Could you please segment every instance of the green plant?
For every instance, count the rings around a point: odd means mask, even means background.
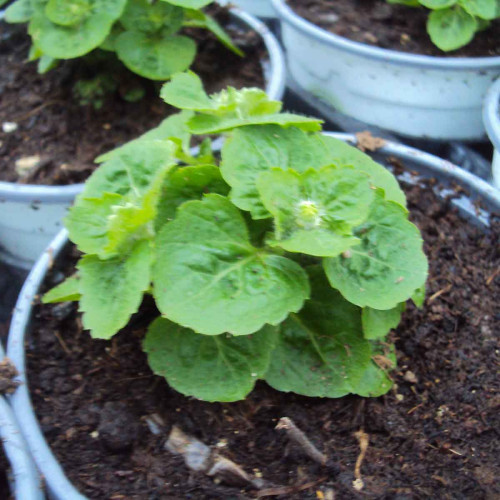
[[[83,253],[74,276],[44,295],[44,303],[78,299],[84,325],[95,338],[108,339],[125,326],[140,305],[145,292],[152,295],[162,316],[151,323],[143,345],[153,370],[180,392],[210,401],[232,401],[244,398],[260,378],[277,389],[312,396],[339,397],[349,393],[376,397],[392,386],[387,371],[395,362],[394,350],[386,335],[397,325],[407,298],[420,303],[428,269],[419,231],[408,219],[404,195],[392,174],[365,154],[339,140],[322,134],[319,120],[281,112],[281,102],[271,101],[259,89],[228,89],[209,97],[194,73],[175,75],[161,90],[165,101],[183,110],[143,136],[97,159],[102,163],[87,182],[65,222],[71,239]],[[189,149],[191,134],[206,134],[228,132],[219,162],[214,156],[207,139],[195,155]]]
[[[427,31],[433,43],[443,51],[450,51],[458,49],[470,43],[477,32],[488,27],[489,22],[500,17],[500,0],[386,0],[390,3],[417,7],[422,6],[432,11],[429,15],[427,25]]]
[[[223,44],[236,53],[242,55],[241,51],[233,44],[230,38],[215,20],[200,9],[214,0],[17,0],[6,9],[5,18],[10,23],[29,23],[28,31],[32,39],[31,60],[39,59],[39,71],[43,73],[52,68],[59,59],[69,59],[81,57],[96,49],[114,52],[127,68],[141,76],[154,80],[166,80],[173,74],[186,69],[192,64],[196,53],[196,43],[188,36],[177,34],[182,27],[197,27],[211,30]]]

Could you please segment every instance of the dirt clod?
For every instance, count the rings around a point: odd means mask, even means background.
[[[124,452],[130,449],[135,441],[139,438],[139,428],[137,420],[124,402],[106,402],[100,413],[100,421],[97,430],[99,438],[106,448],[112,452]]]

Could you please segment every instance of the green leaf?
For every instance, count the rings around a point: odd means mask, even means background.
[[[174,138],[179,139],[184,150],[189,151],[191,135],[187,129],[187,120],[194,114],[187,110],[170,116],[165,119],[156,127],[143,134],[139,137],[127,143],[97,157],[95,161],[101,163],[126,153],[132,148],[141,147],[136,144],[145,141],[165,141]],[[172,151],[168,155],[169,157],[174,155],[174,148],[168,146]]]
[[[287,258],[270,254],[251,245],[244,220],[240,213],[226,198],[216,194],[209,194],[201,201],[188,201],[177,210],[176,218],[162,228],[156,240],[157,258],[154,273],[154,294],[158,308],[165,317],[181,325],[208,335],[216,335],[227,332],[237,335],[245,335],[257,331],[265,324],[278,324],[291,312],[299,310],[310,292],[307,275],[299,265]]]
[[[328,145],[333,163],[338,166],[352,166],[358,170],[367,174],[370,176],[372,185],[377,187],[383,189],[385,199],[389,201],[393,201],[403,206],[406,206],[406,198],[404,193],[400,187],[397,180],[391,172],[386,168],[373,160],[367,155],[356,148],[338,139],[328,137]]]
[[[164,84],[159,95],[166,103],[171,105],[180,109],[202,111],[215,109],[215,105],[211,99],[204,90],[202,80],[194,73],[190,71],[174,75],[168,83]]]
[[[282,325],[277,345],[272,355],[270,367],[264,379],[275,389],[286,392],[293,392],[307,396],[337,398],[348,394],[366,390],[364,376],[365,372],[372,367],[372,350],[370,342],[363,338],[361,322],[361,310],[347,301],[335,290],[330,287],[320,268],[310,268],[312,288],[312,298],[308,300],[299,314],[292,314]],[[391,385],[381,376],[369,389],[374,392],[381,393],[387,392]]]
[[[276,169],[260,174],[257,180],[257,187],[262,201],[275,220],[275,231],[276,241],[270,243],[291,252],[299,252],[316,256],[337,256],[360,241],[352,235],[352,229],[366,220],[374,195],[368,181],[368,176],[349,167],[339,168],[330,166],[317,170],[309,170],[302,174],[290,170],[286,171]]]
[[[394,346],[388,346],[387,343],[371,342],[372,354],[372,359],[364,371],[363,374],[356,387],[356,394],[363,397],[378,397],[388,392],[393,384],[388,372],[396,367],[397,363],[394,351]]]
[[[213,0],[162,0],[163,2],[167,2],[173,5],[189,9],[198,9],[206,6],[213,2]]]
[[[450,51],[455,50],[468,44],[473,38],[478,26],[476,19],[461,8],[453,7],[447,9],[435,10],[429,14],[427,25],[427,30],[433,43],[439,48],[444,51]]]
[[[442,9],[450,7],[456,4],[458,0],[420,0],[420,4],[430,9]]]
[[[401,318],[401,314],[404,310],[405,306],[403,302],[391,309],[385,310],[379,310],[368,307],[363,308],[362,315],[363,334],[366,339],[374,340],[383,338],[388,334],[390,330],[397,327]]]
[[[118,36],[115,42],[116,51],[119,58],[130,70],[146,78],[154,80],[166,80],[174,74],[185,70],[193,63],[196,53],[196,45],[193,40],[185,36],[169,36],[163,37],[140,32],[126,31]]]
[[[321,129],[322,120],[289,113],[277,113],[275,114],[257,116],[253,116],[245,118],[216,116],[210,115],[196,115],[188,122],[189,128],[192,134],[200,135],[207,134],[217,134],[225,132],[241,127],[256,125],[276,124],[282,127],[294,127],[299,128],[305,131],[317,131]]]
[[[205,134],[218,133],[239,127],[255,124],[275,123],[284,127],[295,126],[307,130],[320,130],[321,120],[285,113],[279,113],[282,105],[279,101],[270,100],[263,90],[255,88],[247,88],[240,90],[231,87],[211,96],[207,95],[198,76],[191,72],[175,75],[172,80],[164,85],[161,92],[161,97],[169,104],[177,108],[197,111],[201,114],[195,115],[188,123],[191,133],[198,134]]]
[[[409,6],[413,7],[417,7],[420,5],[420,1],[418,0],[387,0],[388,3],[393,4],[400,4]]]
[[[96,254],[105,259],[127,250],[134,241],[152,235],[154,220],[164,178],[175,163],[172,160],[173,143],[157,141],[143,141],[135,144],[99,167],[88,180],[83,191],[77,198],[75,205],[70,209],[65,222],[71,240],[85,253]]]
[[[46,54],[57,59],[68,59],[82,56],[102,44],[108,35],[114,22],[121,16],[127,0],[94,0],[91,4],[91,10],[82,21],[75,25],[69,26],[64,26],[53,23],[42,11],[36,9],[29,25],[29,32],[35,44]]]
[[[426,287],[425,282],[422,286],[416,289],[411,297],[411,299],[415,305],[419,308],[422,308],[425,302],[426,294]]]
[[[77,275],[72,275],[64,280],[64,281],[44,294],[42,298],[42,303],[46,304],[49,303],[64,302],[79,301],[81,297],[80,288],[80,277]]]
[[[102,197],[98,198],[81,198],[77,199],[77,203],[71,207],[65,220],[65,225],[69,233],[69,237],[77,246],[80,251],[90,254],[99,254],[108,242],[108,228],[109,218],[113,213],[113,208],[121,205],[124,201],[124,197],[115,193],[104,193]]]
[[[129,201],[124,204],[113,207],[112,212],[107,221],[107,240],[105,244],[97,254],[102,258],[106,258],[127,250],[137,239],[147,239],[153,237],[153,228],[151,222],[156,218],[157,212],[157,206],[163,182],[168,170],[168,169],[158,172],[151,187],[143,197],[134,199],[134,203]]]
[[[161,34],[162,36],[174,34],[182,27],[184,16],[184,9],[162,2],[151,3],[149,0],[128,0],[127,5],[120,19],[120,22],[126,30],[153,34],[162,30]]]
[[[5,20],[9,23],[24,23],[29,22],[34,12],[30,0],[16,0],[15,2],[7,7],[5,11]]]
[[[234,131],[226,141],[222,149],[221,173],[223,177],[232,188],[230,197],[232,202],[240,208],[251,212],[253,218],[257,219],[270,217],[270,213],[263,205],[255,183],[259,175],[276,167],[286,170],[291,169],[301,173],[311,168],[315,169],[334,164],[330,146],[331,138],[318,134],[308,134],[301,130],[294,127],[285,129],[275,125],[245,127]]]
[[[82,296],[80,300],[80,309],[83,313],[83,326],[90,331],[94,338],[109,339],[127,324],[130,318],[138,309],[141,303],[144,292],[149,289],[152,254],[148,241],[142,241],[137,243],[129,255],[125,258],[121,257],[107,260],[101,260],[95,255],[85,255],[79,262],[77,267],[81,277],[80,282],[80,289]]]
[[[116,51],[115,43],[117,38],[124,30],[119,23],[115,23],[112,28],[105,40],[100,44],[99,49],[112,52]]]
[[[91,13],[91,4],[89,0],[49,0],[45,9],[45,13],[50,21],[56,24],[64,26],[70,26],[80,22]]]
[[[172,387],[183,394],[207,401],[233,402],[243,399],[253,388],[257,379],[262,378],[268,367],[277,336],[276,328],[268,326],[251,335],[236,337],[224,334],[216,336],[208,336],[199,334],[162,318],[158,318],[150,326],[143,345],[151,368],[157,375],[163,376]]]
[[[239,56],[244,56],[244,54],[233,42],[231,38],[215,19],[200,10],[189,9],[185,11],[185,18],[184,25],[190,27],[194,27],[207,29],[213,33],[224,46]]]
[[[338,289],[347,300],[361,307],[367,306],[382,310],[390,309],[410,298],[414,291],[425,283],[428,267],[427,260],[422,249],[422,239],[418,228],[408,221],[405,209],[396,203],[383,200],[381,194],[377,193],[368,220],[353,231],[361,240],[360,244],[351,248],[345,255],[324,259],[324,267],[332,287]]]
[[[158,230],[166,223],[174,218],[178,207],[183,203],[190,200],[200,200],[205,194],[214,193],[222,195],[227,195],[229,188],[222,178],[219,168],[213,165],[198,165],[196,166],[190,166],[180,167],[170,172],[169,176],[165,180],[158,208],[158,214],[156,218],[156,229]]]
[[[52,69],[56,67],[59,61],[58,60],[47,55],[43,55],[39,58],[38,65],[38,71],[40,74],[44,74]]]
[[[145,135],[139,140],[133,141],[102,156],[99,160],[108,160],[98,167],[86,182],[82,194],[77,198],[99,198],[105,193],[113,193],[125,196],[130,193],[140,196],[149,190],[158,171],[162,171],[171,167],[176,164],[175,155],[175,145],[171,142],[163,140],[157,140],[149,139],[157,133],[160,135],[169,133],[170,125],[163,122],[161,126],[151,132],[150,136]]]
[[[463,7],[463,9],[471,15],[476,16],[484,20],[492,20],[500,16],[500,2],[497,0],[459,0],[459,4]]]

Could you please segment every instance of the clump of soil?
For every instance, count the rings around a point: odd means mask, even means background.
[[[4,358],[0,363],[0,394],[9,394],[13,393],[20,383],[13,379],[19,374],[16,369],[12,362],[8,358]]]
[[[5,455],[3,449],[0,449],[0,498],[7,500],[13,500],[14,497],[11,494],[9,484],[7,477],[9,468],[9,464]]]
[[[297,14],[324,29],[333,33],[355,41],[388,49],[411,53],[445,57],[471,57],[494,56],[500,55],[500,45],[498,41],[498,35],[500,28],[500,21],[494,21],[487,30],[478,32],[472,42],[466,46],[458,50],[450,52],[443,52],[432,43],[427,33],[426,26],[429,10],[424,8],[412,8],[404,5],[390,4],[385,0],[286,0]]]
[[[0,180],[33,184],[64,185],[83,182],[95,168],[93,161],[96,156],[134,138],[159,124],[162,119],[176,111],[158,98],[160,84],[139,78],[126,70],[117,60],[107,58],[103,61],[84,59],[65,61],[45,75],[39,75],[35,63],[26,63],[30,42],[24,26],[0,22],[0,125],[10,122],[18,126],[14,131],[0,129]],[[247,86],[264,87],[264,81],[261,60],[265,53],[260,37],[254,32],[244,32],[232,26],[228,31],[247,56],[242,58],[234,54],[220,44],[213,35],[205,30],[188,29],[198,46],[198,54],[192,69],[202,78],[208,91],[215,92],[229,85],[239,88]],[[91,104],[82,107],[74,96],[73,89],[76,82],[94,76],[96,70],[110,69],[113,78],[118,84],[118,91],[107,95],[101,109],[96,110]],[[121,95],[139,85],[146,91],[145,97],[137,102],[126,102]],[[224,25],[228,25],[229,19],[226,8],[216,7],[211,12]]]
[[[210,404],[185,397],[169,388],[165,380],[152,374],[140,346],[146,326],[157,312],[151,300],[146,300],[127,328],[110,341],[92,340],[82,327],[76,304],[36,306],[32,338],[27,341],[29,384],[38,417],[47,440],[77,488],[90,498],[240,499],[257,497],[260,492],[217,484],[206,475],[189,471],[182,458],[165,451],[164,444],[173,426],[217,449],[247,472],[265,480],[264,494],[289,500],[380,498],[449,498],[492,499],[500,496],[498,448],[498,430],[500,426],[500,382],[497,376],[500,280],[500,223],[494,222],[488,233],[462,220],[450,203],[437,199],[430,188],[407,187],[411,217],[423,233],[430,266],[426,305],[420,310],[409,304],[395,335],[399,369],[392,374],[395,386],[387,395],[371,400],[353,396],[336,399],[309,398],[277,392],[261,382],[245,401],[231,404]],[[282,417],[290,418],[329,460],[325,468],[290,446],[286,434],[274,428]],[[361,443],[368,446],[356,479],[355,472]],[[45,286],[49,288],[62,277],[60,269],[54,269]],[[148,416],[161,423],[159,435],[152,433],[147,423]],[[70,273],[76,256],[73,250],[64,265]]]

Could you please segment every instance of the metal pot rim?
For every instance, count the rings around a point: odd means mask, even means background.
[[[389,49],[385,49],[353,41],[327,31],[317,26],[298,15],[286,4],[285,0],[271,0],[279,18],[293,25],[297,30],[321,43],[370,59],[391,64],[398,64],[402,66],[411,66],[425,69],[448,70],[481,70],[494,67],[500,67],[500,56],[480,57],[451,57],[431,56],[405,53]]]
[[[488,136],[496,149],[500,151],[500,77],[495,82],[489,89],[484,100],[483,115],[483,120]]]

